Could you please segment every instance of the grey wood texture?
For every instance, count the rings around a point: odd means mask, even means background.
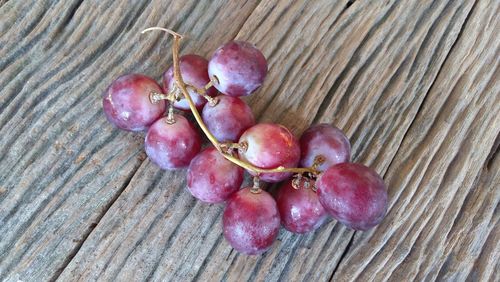
[[[500,259],[499,201],[500,197],[500,159],[498,155],[500,139],[500,1],[491,0],[454,0],[258,1],[104,1],[25,1],[0,1],[0,281],[90,281],[187,281],[191,280],[208,281],[411,281],[499,281]],[[312,123],[329,122],[345,130],[353,145],[353,160],[369,165],[382,174],[389,187],[390,206],[387,218],[376,228],[366,232],[354,232],[332,220],[312,234],[294,235],[282,229],[272,249],[261,256],[245,256],[234,251],[222,237],[221,218],[223,206],[198,203],[186,190],[185,171],[168,172],[160,170],[147,159],[143,147],[143,134],[123,132],[108,124],[101,109],[101,93],[116,76],[136,71],[159,79],[171,62],[171,39],[160,33],[139,34],[149,26],[166,26],[189,36],[182,44],[182,53],[195,53],[208,57],[220,45],[234,38],[255,43],[268,58],[270,70],[263,88],[246,99],[259,121],[282,123],[298,136]]]

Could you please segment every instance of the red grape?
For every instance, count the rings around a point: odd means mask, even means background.
[[[292,180],[288,180],[279,189],[276,199],[283,226],[288,230],[295,233],[305,233],[315,230],[323,224],[327,217],[327,213],[319,201],[316,193],[309,186],[308,188],[304,187],[304,182],[300,182],[298,189],[295,189],[292,185]],[[311,181],[310,184],[313,185],[315,181]]]
[[[388,197],[387,190],[382,178],[373,170],[363,165],[354,163],[343,163],[332,166],[321,174],[316,182],[317,192],[321,203],[329,214],[340,222],[351,228],[358,230],[366,230],[380,223],[386,214],[388,203]]]
[[[217,96],[218,102],[214,107],[208,103],[203,107],[202,116],[203,120],[212,134],[221,142],[237,142],[237,141],[244,131],[255,124],[254,116],[250,107],[242,100],[236,97],[232,97],[224,95]]]
[[[263,54],[251,43],[240,41],[231,41],[218,48],[212,57],[209,62],[208,69],[210,77],[215,77],[217,81],[213,85],[221,92],[230,96],[245,96],[250,94],[261,86],[267,74],[267,62]]]
[[[209,147],[196,156],[190,163],[187,176],[188,189],[194,197],[204,202],[211,203],[217,203],[225,201],[231,194],[239,190],[243,181],[244,170],[240,167],[227,160],[217,151],[215,147]]]
[[[281,166],[290,168],[297,166],[300,158],[300,147],[298,142],[291,132],[285,127],[278,124],[264,123],[257,124],[246,130],[240,138],[238,143],[247,143],[247,149],[239,151],[241,159],[246,161],[257,167],[269,169]],[[279,182],[291,176],[291,173],[265,173],[258,176],[261,180],[269,182]]]
[[[271,247],[277,237],[280,226],[280,218],[276,203],[272,196],[267,192],[262,190],[258,193],[252,193],[250,186],[233,194],[229,199],[223,214],[223,232],[224,236],[234,249],[243,253],[253,255],[262,253]]]
[[[320,124],[311,127],[303,133],[300,139],[301,153],[301,158],[300,165],[303,167],[310,167],[313,165],[315,157],[320,155],[323,156],[325,161],[317,168],[322,171],[338,163],[349,162],[350,160],[350,143],[348,139],[341,130],[328,124]]]
[[[200,56],[191,54],[180,57],[180,67],[182,78],[186,84],[199,88],[203,88],[210,80],[208,76],[208,61],[204,58]],[[170,93],[175,81],[173,71],[173,65],[163,74],[163,86],[165,93]],[[188,88],[188,92],[198,110],[200,110],[206,102],[206,99],[198,94],[192,89]],[[189,105],[186,99],[181,95],[182,99],[174,103],[175,108],[183,110],[190,110]],[[210,87],[206,93],[209,96],[213,96],[217,95],[217,91],[214,87]]]
[[[188,166],[190,162],[198,153],[201,147],[201,139],[198,133],[192,124],[183,116],[176,114],[174,115],[175,123],[169,124],[166,117],[158,120],[148,130],[145,140],[145,149],[148,156],[153,162],[163,169],[171,170]]]
[[[152,104],[149,99],[150,92],[162,93],[162,89],[152,78],[139,74],[129,74],[121,76],[114,81],[102,95],[103,101],[103,109],[108,120],[119,128],[130,131],[141,131],[146,129],[164,114],[166,107],[165,101],[161,101],[156,104]]]

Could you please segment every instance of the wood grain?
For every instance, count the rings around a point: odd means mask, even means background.
[[[390,190],[391,206],[388,219],[372,232],[356,234],[351,248],[347,253],[333,279],[344,280],[358,279],[365,280],[374,277],[378,280],[390,279],[395,281],[426,280],[464,281],[468,278],[472,280],[487,281],[498,279],[494,273],[498,272],[500,252],[497,245],[500,233],[498,207],[500,196],[500,170],[498,158],[498,141],[500,129],[500,86],[498,82],[500,71],[500,42],[496,36],[500,26],[499,15],[500,3],[496,1],[478,1],[460,33],[468,36],[461,36],[454,46],[409,130],[386,175]],[[485,256],[475,265],[484,246],[495,244],[489,256]],[[368,251],[366,245],[372,247]]]
[[[498,148],[500,142],[499,39],[499,2],[494,0],[388,1],[155,1],[0,1],[0,235],[0,280],[146,280],[257,281],[394,280],[495,280],[499,267],[499,231],[500,167]],[[100,94],[119,73],[140,72],[159,78],[170,62],[170,40],[161,34],[138,35],[141,29],[154,25],[170,27],[191,37],[183,43],[183,53],[195,52],[207,56],[219,45],[235,37],[255,43],[268,58],[270,70],[264,86],[247,100],[260,121],[280,122],[299,134],[312,123],[331,122],[344,129],[350,136],[355,160],[368,164],[384,175],[389,187],[391,207],[386,221],[370,232],[354,232],[332,221],[312,234],[297,236],[282,230],[274,247],[262,256],[250,257],[234,252],[222,237],[220,217],[223,206],[197,203],[185,189],[185,171],[162,172],[146,159],[142,147],[142,135],[121,132],[108,125],[101,110]]]
[[[0,196],[0,233],[2,237],[0,244],[0,278],[45,280],[55,278],[79,249],[82,243],[109,207],[123,190],[144,159],[142,136],[124,133],[112,128],[103,118],[99,93],[119,74],[133,71],[147,73],[159,78],[169,59],[164,52],[168,46],[162,36],[140,35],[142,28],[155,25],[171,26],[183,32],[196,34],[202,38],[216,33],[223,26],[227,26],[224,34],[220,34],[220,41],[226,41],[233,37],[246,17],[254,8],[255,2],[229,4],[229,10],[221,9],[222,3],[179,2],[174,5],[160,1],[131,4],[124,2],[38,1],[33,5],[25,1],[11,1],[0,8],[8,17],[2,17],[1,66],[1,97],[0,186],[4,192]],[[241,12],[237,15],[230,12],[237,9]],[[217,46],[206,46],[208,52]],[[196,49],[205,47],[200,43]]]

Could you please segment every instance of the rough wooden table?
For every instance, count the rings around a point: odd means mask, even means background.
[[[0,281],[86,280],[260,281],[393,280],[499,281],[500,265],[500,159],[498,155],[500,124],[500,0],[455,0],[255,1],[129,1],[93,0],[40,1],[0,0]],[[297,236],[282,230],[273,248],[263,255],[251,257],[236,253],[221,236],[221,206],[197,203],[185,189],[185,171],[167,172],[159,170],[144,155],[142,134],[127,133],[113,128],[103,116],[100,94],[120,73],[139,72],[158,78],[171,62],[170,51],[172,40],[161,33],[139,34],[142,29],[152,26],[170,27],[191,37],[182,46],[182,53],[194,52],[208,57],[220,45],[234,38],[254,42],[268,58],[270,72],[263,88],[247,99],[259,120],[280,122],[298,135],[312,123],[330,122],[345,130],[352,141],[354,160],[371,166],[384,176],[389,188],[390,206],[387,218],[378,227],[367,232],[354,232],[332,221],[312,234]]]

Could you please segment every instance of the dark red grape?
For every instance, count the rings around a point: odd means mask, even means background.
[[[320,227],[327,218],[327,213],[319,201],[317,194],[312,190],[312,186],[307,188],[305,187],[304,182],[300,182],[298,189],[295,189],[292,184],[292,180],[288,180],[279,189],[276,199],[281,219],[282,225],[288,230],[295,233],[304,233],[312,231]],[[313,185],[315,181],[311,181],[310,184]]]
[[[153,162],[163,169],[171,170],[188,166],[190,162],[199,152],[201,148],[201,139],[198,133],[192,124],[183,116],[174,114],[175,123],[169,124],[166,117],[158,120],[148,130],[145,140],[145,149],[148,156]]]
[[[349,140],[340,129],[328,124],[320,124],[311,127],[303,133],[300,139],[301,153],[301,158],[300,165],[303,167],[310,167],[313,165],[315,157],[320,155],[324,157],[324,162],[317,168],[322,171],[338,163],[349,162],[351,149]]]
[[[108,120],[119,128],[130,131],[141,131],[146,129],[164,114],[166,107],[165,101],[161,101],[156,104],[152,104],[149,99],[150,92],[162,93],[162,89],[152,78],[139,74],[129,74],[121,76],[114,81],[102,95],[103,101],[103,109]]]
[[[355,163],[341,163],[333,166],[329,168],[320,175],[316,183],[317,191],[320,202],[329,214],[340,222],[351,228],[358,230],[366,230],[380,223],[386,214],[388,203],[388,196],[386,187],[382,178],[373,170],[363,165]]]
[[[219,95],[217,104],[213,106],[208,103],[203,107],[202,116],[203,120],[212,134],[221,142],[237,142],[239,138],[245,130],[254,125],[255,123],[254,117],[251,108],[242,100],[236,97],[232,97],[224,95]]]
[[[246,143],[248,149],[240,151],[240,158],[252,164],[257,167],[269,169],[281,166],[288,168],[297,166],[300,158],[300,147],[298,142],[291,132],[285,127],[279,124],[264,123],[257,124],[246,130],[240,138],[239,143]],[[292,173],[265,173],[258,176],[261,180],[269,182],[279,182],[290,177]]]
[[[189,166],[187,177],[188,188],[192,195],[201,201],[209,203],[219,203],[224,201],[233,193],[239,190],[243,181],[244,170],[240,167],[227,160],[213,147],[209,147],[204,150],[193,159]]]
[[[215,77],[218,82],[213,85],[221,92],[232,97],[249,95],[262,85],[267,73],[267,62],[263,54],[251,43],[240,41],[231,41],[218,48],[212,57],[209,62],[208,69],[210,77]]]
[[[210,80],[208,74],[208,61],[204,58],[200,56],[191,54],[180,57],[180,67],[182,78],[186,84],[199,88],[203,88]],[[163,88],[166,94],[170,92],[175,82],[173,71],[173,65],[163,74]],[[198,110],[201,110],[206,101],[207,100],[188,87],[188,92]],[[183,110],[190,110],[189,105],[186,99],[181,95],[182,99],[174,103],[175,108]],[[209,96],[213,96],[217,95],[217,91],[214,87],[210,87],[206,93]]]
[[[242,253],[253,255],[262,253],[271,247],[271,246],[276,239],[280,228],[280,218],[276,203],[272,196],[265,191],[261,190],[260,193],[252,193],[250,186],[233,194],[229,199],[223,214],[223,235],[233,248]]]

